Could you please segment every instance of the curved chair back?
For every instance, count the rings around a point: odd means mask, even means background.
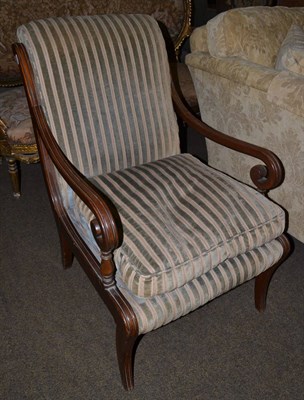
[[[178,127],[172,104],[170,86],[170,76],[165,43],[155,19],[147,15],[112,15],[70,17],[42,20],[31,22],[19,28],[17,34],[19,41],[25,45],[34,71],[37,93],[41,95],[41,102],[47,121],[59,144],[70,161],[86,176],[98,175],[155,160],[179,153]],[[142,30],[142,41],[138,42],[136,32]]]

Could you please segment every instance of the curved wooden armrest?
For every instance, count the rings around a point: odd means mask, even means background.
[[[36,105],[32,109],[38,130],[44,133],[38,137],[43,141],[48,154],[57,170],[67,183],[79,197],[90,209],[96,218],[91,221],[91,228],[95,238],[101,249],[104,256],[109,255],[117,248],[121,245],[122,239],[122,226],[118,211],[115,206],[109,198],[92,184],[84,175],[77,170],[64,154],[57,143],[46,121],[42,110],[40,106]]]
[[[34,77],[26,50],[23,44],[15,43],[12,47],[20,67],[29,104],[33,122],[39,133],[37,140],[39,150],[47,160],[51,159],[51,161],[68,184],[80,198],[90,209],[96,218],[91,223],[91,227],[95,238],[105,258],[121,245],[122,239],[122,224],[117,210],[115,206],[108,197],[90,183],[86,177],[77,170],[67,158],[62,151],[56,141],[47,123],[43,112],[37,99],[34,81]]]
[[[278,157],[274,153],[269,150],[253,144],[232,137],[212,128],[203,122],[192,113],[185,105],[173,83],[172,84],[172,95],[174,107],[178,115],[188,126],[192,128],[198,133],[211,140],[228,148],[253,157],[262,160],[265,165],[256,165],[250,169],[250,173],[251,179],[260,192],[267,192],[271,189],[273,189],[282,183],[284,176],[284,169],[282,164]]]

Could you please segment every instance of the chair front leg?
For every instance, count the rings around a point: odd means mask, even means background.
[[[281,258],[278,262],[255,278],[255,307],[259,312],[263,312],[266,308],[266,304],[268,288],[272,277],[277,268],[279,267],[289,254],[291,249],[291,245],[289,239],[283,234],[276,240],[279,240],[283,247],[283,253]]]
[[[135,354],[138,343],[141,336],[136,335],[128,334],[123,326],[118,325],[116,331],[116,348],[118,361],[120,372],[121,377],[124,388],[129,391],[134,388],[134,366]]]

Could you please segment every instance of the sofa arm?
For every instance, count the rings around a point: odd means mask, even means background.
[[[186,55],[186,62],[192,74],[197,70],[205,71],[222,77],[240,84],[256,88],[256,89],[267,92],[270,85],[275,76],[279,74],[279,71],[274,70],[273,68],[267,67],[236,57],[229,57],[219,58],[211,56],[210,54],[206,52],[197,51]]]
[[[304,76],[299,74],[293,73],[289,71],[282,71],[273,79],[269,87],[267,95],[267,100],[275,104],[279,107],[289,111],[294,114],[303,117],[304,113]]]
[[[205,24],[204,26],[199,27],[194,29],[190,37],[190,44],[191,52],[201,51],[204,52],[208,52],[207,32],[207,28]]]

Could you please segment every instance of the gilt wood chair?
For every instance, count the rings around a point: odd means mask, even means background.
[[[141,336],[181,317],[242,283],[255,277],[255,303],[258,310],[265,310],[267,290],[272,274],[289,253],[289,242],[284,234],[286,214],[263,194],[281,182],[283,173],[279,159],[269,151],[226,136],[209,128],[187,110],[170,80],[170,73],[164,39],[155,18],[145,15],[103,15],[99,16],[57,18],[35,21],[18,28],[18,42],[13,46],[20,65],[34,126],[45,179],[58,228],[64,267],[70,267],[75,255],[115,319],[117,355],[123,384],[127,390],[133,389],[133,361],[136,344]],[[177,116],[204,136],[261,160],[263,164],[252,168],[251,175],[258,191],[238,182],[218,171],[211,169],[189,154],[180,154]]]

